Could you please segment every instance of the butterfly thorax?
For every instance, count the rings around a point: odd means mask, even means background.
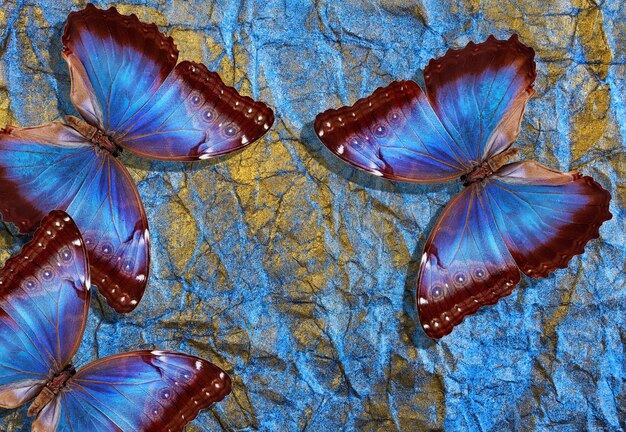
[[[473,168],[473,170],[466,174],[461,176],[460,180],[465,187],[471,184],[482,180],[490,176],[507,163],[517,154],[518,150],[515,148],[510,148],[496,155]]]
[[[43,408],[51,402],[65,385],[67,382],[76,372],[75,368],[70,364],[53,376],[42,389],[28,409],[28,415],[31,416],[37,415]]]
[[[74,116],[66,116],[66,119],[69,125],[96,146],[109,152],[115,157],[119,156],[123,149],[115,143],[115,142],[100,129]]]

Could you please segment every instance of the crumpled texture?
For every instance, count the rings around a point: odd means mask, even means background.
[[[122,316],[113,312],[101,298],[95,298],[77,364],[125,350],[156,347],[194,353],[214,362],[232,374],[234,391],[225,401],[202,413],[187,430],[216,430],[618,430],[626,428],[626,302],[624,201],[626,197],[626,4],[623,0],[577,1],[492,0],[459,2],[392,0],[301,1],[279,0],[163,1],[143,0],[116,5],[124,13],[136,13],[143,21],[155,22],[178,43],[182,59],[201,61],[242,92],[273,106],[278,119],[266,138],[237,154],[198,163],[153,162],[124,154],[122,158],[138,184],[151,226],[153,263],[147,293],[135,312]],[[347,104],[396,79],[413,79],[422,84],[422,70],[430,58],[490,35],[505,39],[513,32],[537,51],[537,92],[528,105],[517,144],[522,156],[562,170],[578,170],[597,179],[613,196],[610,209],[614,216],[569,267],[537,281],[525,277],[511,296],[469,318],[450,335],[437,342],[427,339],[417,323],[414,290],[423,243],[445,205],[461,187],[458,183],[427,186],[393,183],[359,172],[336,159],[316,138],[311,124],[317,112]],[[0,124],[36,125],[76,113],[69,99],[70,78],[61,54],[61,34],[68,11],[84,7],[66,0],[8,0],[0,8]],[[27,238],[8,225],[0,230],[1,260],[17,252]],[[0,412],[0,430],[30,431],[25,409]]]

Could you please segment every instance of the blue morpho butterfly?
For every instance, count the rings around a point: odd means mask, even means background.
[[[147,282],[150,260],[148,223],[138,191],[128,172],[116,157],[124,150],[149,158],[184,161],[210,158],[241,149],[263,136],[274,122],[273,112],[264,104],[238,94],[235,89],[225,86],[218,75],[201,64],[185,61],[177,65],[178,52],[172,39],[161,34],[155,25],[141,23],[135,15],[123,16],[113,8],[103,11],[90,4],[83,10],[69,14],[63,37],[63,55],[69,66],[71,78],[71,99],[84,120],[69,116],[67,125],[57,122],[30,128],[7,128],[0,132],[0,211],[5,221],[13,222],[23,232],[30,232],[50,210],[59,209],[68,211],[83,233],[89,256],[93,280],[112,307],[119,312],[128,312],[134,309],[142,297]]]
[[[43,219],[32,240],[24,246],[20,254],[8,260],[0,272],[0,406],[7,408],[19,407],[32,400],[27,414],[36,416],[31,430],[43,432],[66,431],[182,431],[185,425],[196,417],[199,411],[224,398],[231,391],[231,381],[228,375],[216,365],[194,356],[164,351],[137,351],[114,355],[97,360],[76,371],[71,363],[83,336],[90,302],[90,274],[86,248],[76,223],[63,211],[53,211]]]
[[[533,50],[519,42],[516,34],[508,40],[498,40],[491,36],[483,43],[469,43],[464,49],[448,51],[442,58],[431,60],[424,71],[425,94],[414,81],[395,82],[348,107],[327,111],[317,116],[314,127],[319,138],[332,152],[349,163],[372,174],[395,180],[422,183],[443,182],[458,179],[466,186],[447,206],[427,240],[419,271],[416,300],[421,325],[428,336],[436,338],[446,335],[468,315],[484,305],[493,304],[510,293],[520,280],[520,270],[530,277],[544,277],[557,268],[564,268],[573,256],[582,253],[587,242],[598,237],[600,224],[612,217],[609,208],[610,194],[591,178],[574,172],[562,173],[531,161],[508,163],[517,151],[510,147],[519,134],[522,115],[528,100],[534,93],[533,86],[536,74]]]

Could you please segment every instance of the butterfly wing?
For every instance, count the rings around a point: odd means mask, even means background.
[[[510,293],[520,280],[520,270],[533,277],[543,277],[558,268],[564,268],[574,255],[582,253],[587,242],[598,237],[599,225],[612,217],[608,210],[610,195],[591,178],[574,173],[563,173],[546,168],[534,162],[518,162],[506,166],[485,181],[471,184],[451,201],[438,221],[427,241],[421,263],[417,289],[418,312],[423,329],[429,336],[437,338],[447,334],[468,315],[484,305],[493,304]]]
[[[225,85],[217,74],[209,71],[204,65],[186,61],[176,66],[178,52],[172,39],[161,34],[155,25],[141,23],[135,15],[126,16],[119,14],[115,8],[100,10],[89,4],[85,9],[69,14],[63,37],[64,56],[69,66],[72,79],[71,98],[80,113],[87,121],[105,131],[121,146],[144,157],[173,160],[194,160],[212,157],[240,149],[260,138],[269,130],[274,120],[273,112],[264,104],[242,96],[234,89]]]
[[[478,44],[471,42],[462,50],[449,50],[444,57],[431,60],[424,72],[427,98],[416,83],[409,81],[395,82],[356,102],[354,106],[327,111],[317,116],[314,127],[319,138],[331,151],[347,162],[370,173],[391,179],[423,183],[447,181],[467,173],[480,162],[504,150],[517,138],[525,105],[534,92],[532,87],[536,76],[533,50],[519,42],[516,34],[507,41],[496,40],[492,35],[485,42]]]
[[[459,193],[447,206],[432,231],[426,243],[420,266],[417,287],[417,303],[420,322],[427,335],[434,338],[439,338],[451,332],[454,326],[460,323],[464,317],[475,312],[481,306],[496,303],[498,299],[509,294],[520,279],[520,273],[500,234],[482,187],[479,183],[474,183]]]
[[[194,419],[200,411],[221,400],[231,392],[231,382],[229,377],[222,369],[207,361],[190,355],[159,351],[138,351],[107,357],[90,364],[78,371],[59,395],[56,401],[41,412],[34,424],[51,428],[58,423],[57,432],[72,431],[182,431],[185,425]]]
[[[425,69],[424,74],[426,92],[434,110],[448,132],[461,149],[461,153],[470,160],[483,161],[509,147],[519,134],[522,115],[528,100],[534,93],[533,86],[536,75],[533,49],[519,42],[518,36],[514,34],[509,40],[498,40],[491,36],[484,42],[477,44],[471,42],[461,50],[450,49],[443,57],[431,60]]]
[[[419,86],[414,81],[399,81],[378,89],[371,95],[356,102],[353,106],[329,110],[318,115],[315,120],[314,128],[321,142],[337,156],[356,167],[375,175],[391,179],[422,183],[442,182],[458,178],[470,170],[471,162],[444,128]]]
[[[532,277],[545,277],[554,270],[566,267],[573,256],[583,253],[587,241],[599,237],[599,227],[613,216],[609,213],[610,194],[589,176],[583,176],[576,172],[564,173],[554,170],[532,161],[523,161],[506,165],[491,177],[486,191],[497,225],[508,248],[521,271]]]
[[[8,260],[0,273],[0,406],[10,408],[20,406],[37,395],[49,377],[69,364],[77,350],[84,331],[89,303],[89,276],[86,250],[77,227],[68,215],[55,210],[43,219],[32,240],[24,246],[20,254]]]
[[[145,289],[149,267],[149,239],[147,221],[139,195],[134,182],[125,168],[107,152],[94,147],[72,128],[59,123],[30,128],[10,128],[0,134],[0,208],[4,220],[15,223],[22,232],[29,232],[49,212],[55,209],[65,210],[71,215],[82,232],[89,255],[92,279],[112,307],[119,312],[128,312],[134,309],[141,298]]]

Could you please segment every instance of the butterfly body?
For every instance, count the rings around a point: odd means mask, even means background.
[[[108,152],[114,157],[118,157],[122,153],[123,148],[117,145],[113,139],[106,135],[106,133],[98,128],[74,116],[66,116],[66,120],[69,125],[83,136],[83,137],[94,145]]]
[[[471,184],[482,180],[494,174],[499,169],[510,161],[519,151],[515,148],[509,148],[501,153],[495,155],[484,162],[477,165],[469,172],[458,178],[465,187]]]
[[[39,414],[43,408],[55,399],[61,390],[66,384],[70,378],[76,374],[76,369],[70,364],[59,372],[55,373],[52,378],[47,381],[45,385],[29,407],[28,412],[28,416],[35,416]]]
[[[514,34],[507,40],[499,40],[492,36],[478,44],[471,42],[464,48],[448,50],[444,56],[430,61],[424,71],[425,92],[414,81],[396,81],[349,106],[327,110],[316,117],[314,128],[321,142],[338,157],[364,171],[392,180],[420,183],[444,182],[459,179],[465,187],[448,204],[427,239],[421,259],[416,291],[416,301],[420,322],[427,335],[438,338],[450,333],[465,317],[511,293],[523,273],[531,277],[544,277],[558,268],[565,268],[572,257],[583,252],[588,241],[598,237],[601,224],[612,217],[609,211],[610,194],[590,177],[574,172],[564,173],[531,161],[509,162],[518,151],[511,146],[519,134],[522,117],[527,102],[534,93],[536,70],[533,49],[524,45]]]

